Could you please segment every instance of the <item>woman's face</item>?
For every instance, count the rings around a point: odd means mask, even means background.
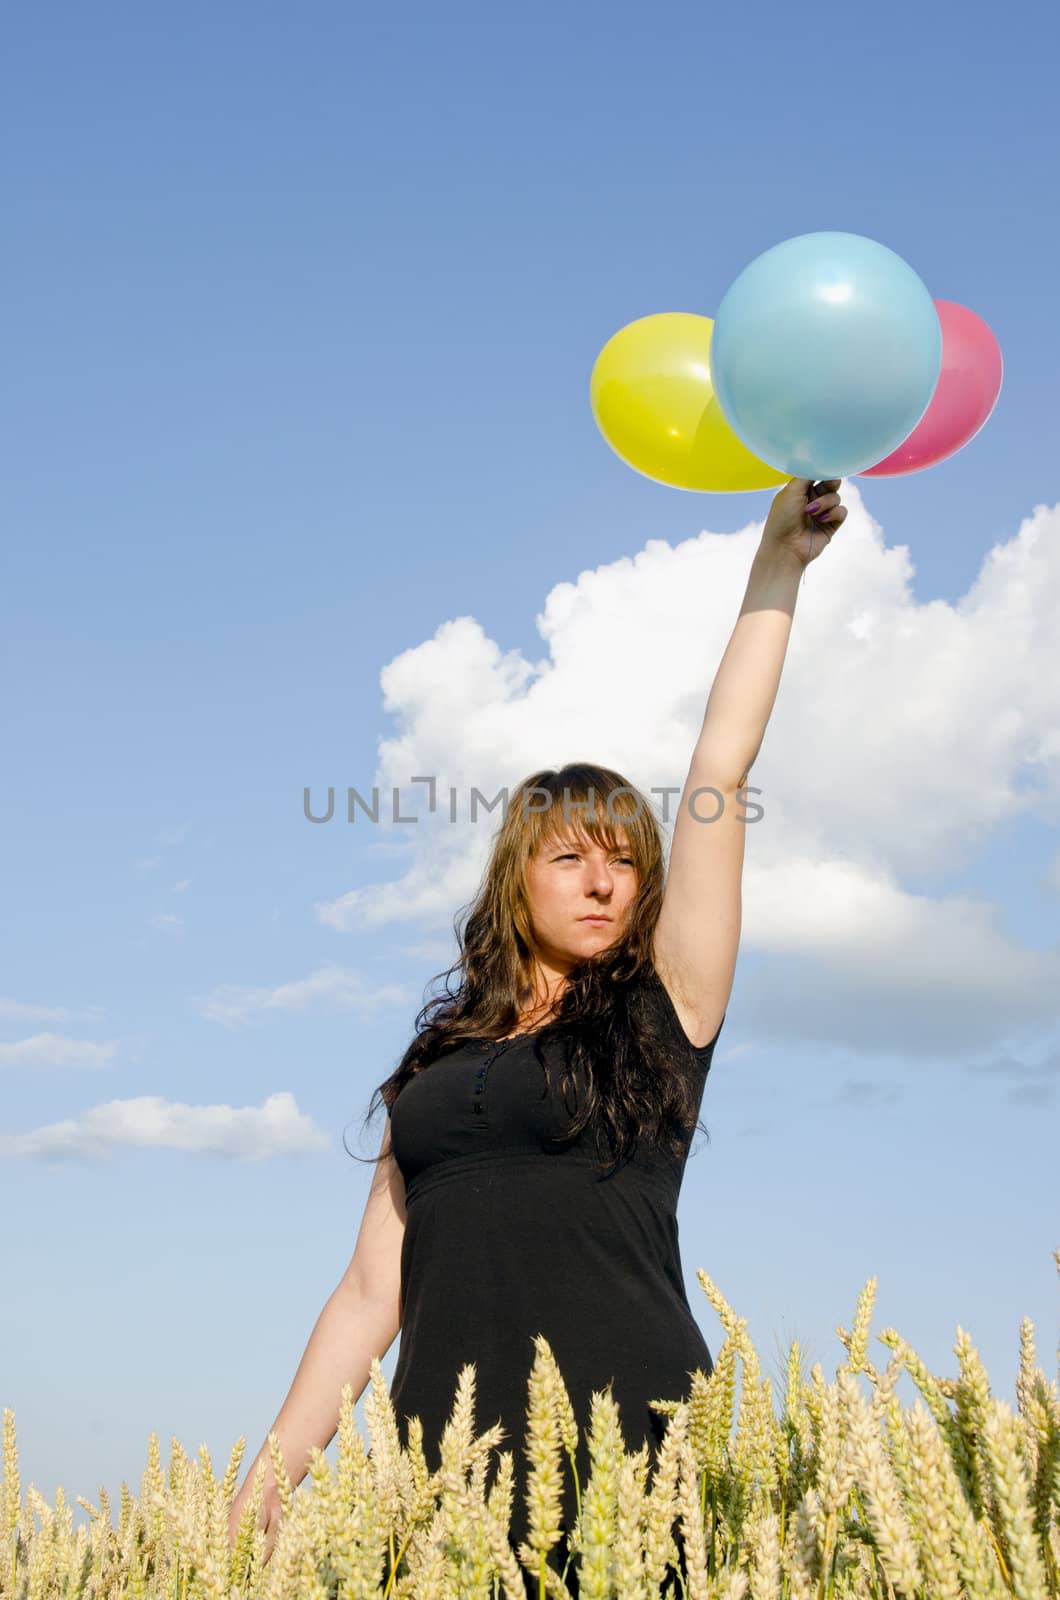
[[[544,839],[528,865],[526,884],[532,923],[542,961],[562,970],[611,945],[620,938],[639,885],[624,828],[615,825],[615,847],[610,850],[595,843],[573,824]]]

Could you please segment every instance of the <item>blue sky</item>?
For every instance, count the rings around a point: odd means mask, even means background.
[[[588,374],[602,343],[632,318],[670,309],[711,316],[738,271],[770,245],[820,227],[869,234],[906,258],[935,295],[973,307],[1000,339],[1006,380],[994,417],[966,449],[929,473],[843,484],[849,521],[801,587],[787,668],[755,776],[767,815],[748,843],[742,955],[679,1211],[688,1295],[713,1352],[724,1334],[694,1275],[705,1268],[748,1324],[767,1367],[795,1335],[831,1379],[861,1286],[879,1276],[874,1332],[895,1326],[937,1371],[954,1372],[957,1325],[971,1332],[999,1395],[1014,1400],[1020,1318],[1031,1316],[1047,1375],[1055,1337],[1060,757],[1054,639],[1060,576],[1052,80],[1044,4],[961,25],[961,58],[942,12],[754,9],[541,6],[517,22],[484,7],[367,20],[353,7],[185,6],[25,7],[9,24],[0,84],[6,159],[4,430],[9,457],[2,578],[5,792],[0,998],[0,1193],[6,1221],[0,1404],[16,1408],[22,1476],[48,1497],[138,1489],[151,1430],[224,1461],[240,1432],[251,1460],[286,1393],[318,1312],[350,1258],[372,1170],[343,1151],[375,1155],[383,1123],[360,1130],[371,1093],[401,1055],[431,978],[450,962],[452,917],[471,896],[492,828],[308,825],[302,790],[400,784],[425,771],[492,793],[539,765],[585,756],[618,766],[643,785],[681,782],[772,494],[691,496],[626,469],[594,428]]]

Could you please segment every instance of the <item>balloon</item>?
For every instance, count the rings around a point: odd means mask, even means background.
[[[711,319],[690,313],[676,312],[645,316],[624,326],[605,343],[591,371],[590,396],[594,418],[608,444],[628,465],[649,478],[678,488],[716,492],[750,490],[780,485],[790,478],[757,459],[731,430],[715,397],[710,376]]]
[[[890,455],[873,467],[862,469],[861,476],[882,477],[912,473],[937,464],[956,453],[980,431],[994,409],[1002,386],[1003,364],[1001,350],[991,329],[975,312],[954,302],[935,300],[942,333],[942,365],[938,385],[923,417],[908,438]]]
[[[864,236],[841,232],[821,232],[797,236],[769,249],[750,263],[729,288],[716,314],[711,350],[711,378],[724,415],[748,449],[786,474],[810,479],[845,478],[881,461],[914,430],[929,405],[941,370],[942,338],[938,315],[926,286],[908,264],[890,249]]]

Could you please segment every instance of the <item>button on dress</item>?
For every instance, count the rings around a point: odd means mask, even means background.
[[[591,1393],[612,1386],[627,1451],[649,1444],[652,1465],[668,1419],[649,1410],[648,1400],[687,1398],[693,1370],[713,1371],[711,1354],[690,1308],[683,1281],[676,1211],[687,1154],[640,1148],[609,1177],[602,1177],[595,1121],[566,1149],[546,1148],[544,1140],[566,1128],[575,1104],[561,1101],[562,1039],[555,1032],[544,1042],[555,1086],[550,1097],[532,1031],[502,1040],[466,1040],[410,1079],[391,1109],[391,1145],[406,1188],[406,1226],[401,1254],[402,1330],[391,1390],[402,1446],[408,1447],[407,1418],[419,1415],[429,1469],[440,1466],[440,1438],[452,1410],[459,1370],[468,1362],[476,1363],[475,1433],[500,1422],[507,1432],[499,1448],[513,1452],[515,1494],[510,1535],[514,1547],[527,1536],[525,1426],[535,1334],[546,1336],[570,1395],[579,1429],[578,1470],[582,1492],[587,1482]],[[718,1035],[701,1048],[689,1042],[662,980],[653,972],[640,979],[691,1082],[697,1115]],[[570,1464],[564,1452],[563,1529],[571,1530],[577,1506]]]

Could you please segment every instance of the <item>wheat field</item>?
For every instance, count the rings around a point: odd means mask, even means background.
[[[836,1328],[847,1355],[828,1384],[818,1363],[805,1378],[798,1340],[790,1348],[784,1394],[777,1400],[746,1328],[704,1271],[696,1275],[726,1332],[711,1376],[694,1372],[686,1399],[657,1403],[667,1427],[649,1478],[648,1450],[625,1452],[618,1409],[608,1389],[593,1395],[588,1430],[589,1476],[581,1485],[574,1465],[579,1426],[548,1341],[536,1338],[526,1417],[528,1539],[515,1550],[507,1536],[513,1501],[513,1452],[499,1449],[500,1427],[474,1435],[475,1367],[461,1370],[436,1472],[428,1471],[418,1418],[402,1451],[393,1406],[377,1359],[365,1395],[366,1441],[355,1425],[352,1386],[342,1390],[336,1466],[315,1449],[305,1485],[293,1490],[274,1433],[268,1443],[283,1515],[268,1559],[261,1525],[264,1462],[233,1537],[228,1524],[246,1439],[237,1440],[220,1482],[204,1445],[192,1460],[174,1438],[166,1472],[153,1433],[137,1499],[123,1480],[116,1527],[105,1490],[96,1505],[77,1495],[91,1521],[73,1530],[73,1510],[60,1486],[53,1507],[31,1486],[20,1492],[14,1411],[5,1408],[0,1534],[0,1598],[8,1599],[264,1600],[545,1600],[655,1600],[854,1600],[1040,1600],[1060,1596],[1060,1390],[1035,1364],[1034,1326],[1023,1319],[1015,1409],[991,1395],[987,1373],[966,1331],[957,1327],[957,1376],[934,1377],[895,1329],[876,1336],[890,1355],[882,1371],[868,1357],[876,1278],[859,1295],[851,1329]],[[579,1511],[568,1540],[560,1524],[562,1485],[571,1472]],[[894,1391],[904,1370],[918,1393],[913,1406],[902,1408]]]

